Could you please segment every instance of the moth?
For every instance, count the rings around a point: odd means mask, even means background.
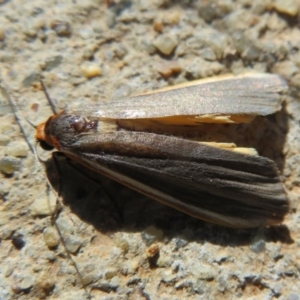
[[[289,202],[277,168],[273,160],[257,155],[254,149],[238,147],[233,143],[211,142],[196,140],[197,130],[203,126],[219,126],[251,122],[257,116],[264,116],[272,114],[281,108],[280,93],[287,89],[287,84],[280,76],[272,74],[250,74],[242,76],[230,76],[207,80],[194,81],[186,84],[135,96],[71,110],[65,110],[53,116],[37,127],[36,138],[45,149],[54,148],[69,158],[128,187],[196,218],[224,226],[238,228],[247,228],[280,224],[289,210]]]

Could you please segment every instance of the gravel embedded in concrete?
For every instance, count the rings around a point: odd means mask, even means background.
[[[135,0],[62,2],[48,1],[47,6],[39,0],[23,2],[12,0],[0,3],[0,78],[9,86],[22,114],[22,122],[29,141],[35,146],[35,130],[27,121],[35,125],[45,121],[52,113],[38,80],[43,77],[50,96],[61,110],[69,106],[99,105],[103,100],[118,99],[175,84],[225,73],[239,74],[251,71],[274,72],[284,77],[290,85],[283,111],[256,124],[260,135],[257,146],[278,164],[290,198],[292,210],[282,226],[260,230],[238,230],[223,228],[194,219],[129,190],[109,180],[83,170],[88,176],[82,175],[67,161],[58,157],[59,171],[51,164],[47,165],[49,178],[56,190],[60,191],[66,207],[57,212],[57,224],[68,248],[82,275],[82,283],[52,225],[51,212],[55,208],[57,198],[47,187],[45,177],[25,141],[4,97],[0,93],[0,195],[1,199],[0,230],[0,299],[88,299],[83,283],[95,299],[137,299],[143,297],[150,299],[208,299],[299,299],[300,222],[299,205],[300,144],[299,139],[300,105],[300,39],[298,22],[299,6],[297,0],[275,0],[165,1],[139,1]],[[148,251],[159,255],[154,265],[147,256]],[[160,246],[157,253],[150,247],[154,242]],[[44,152],[39,150],[39,159],[44,160]]]

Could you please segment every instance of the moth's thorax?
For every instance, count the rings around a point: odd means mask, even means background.
[[[83,116],[77,115],[68,114],[63,111],[60,114],[52,116],[44,123],[40,124],[37,128],[36,137],[38,141],[45,142],[49,145],[54,147],[59,150],[63,147],[67,147],[77,140],[79,135],[93,131],[97,130],[98,121],[93,120],[89,120]]]

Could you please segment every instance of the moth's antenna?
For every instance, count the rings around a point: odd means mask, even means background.
[[[55,105],[53,101],[49,95],[49,94],[45,85],[42,79],[40,79],[40,82],[44,93],[46,98],[47,99],[49,104],[51,108],[53,113],[56,114],[58,114],[58,110],[57,112]]]

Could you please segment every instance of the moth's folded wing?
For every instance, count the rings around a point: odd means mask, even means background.
[[[271,114],[280,109],[281,103],[279,93],[287,89],[287,85],[285,81],[277,75],[271,74],[251,74],[244,76],[236,76],[222,77],[217,80],[201,80],[190,82],[184,85],[172,87],[138,96],[121,99],[104,103],[99,106],[94,106],[85,108],[86,116],[90,118],[127,119],[138,119],[161,118],[176,116],[228,115],[266,115]]]
[[[231,227],[240,227],[244,228],[271,225],[281,223],[289,208],[289,204],[276,167],[273,161],[263,157],[246,155],[179,138],[148,133],[128,132],[118,132],[109,135],[85,137],[88,140],[80,140],[67,155],[95,170],[133,189],[190,215],[214,223]]]

